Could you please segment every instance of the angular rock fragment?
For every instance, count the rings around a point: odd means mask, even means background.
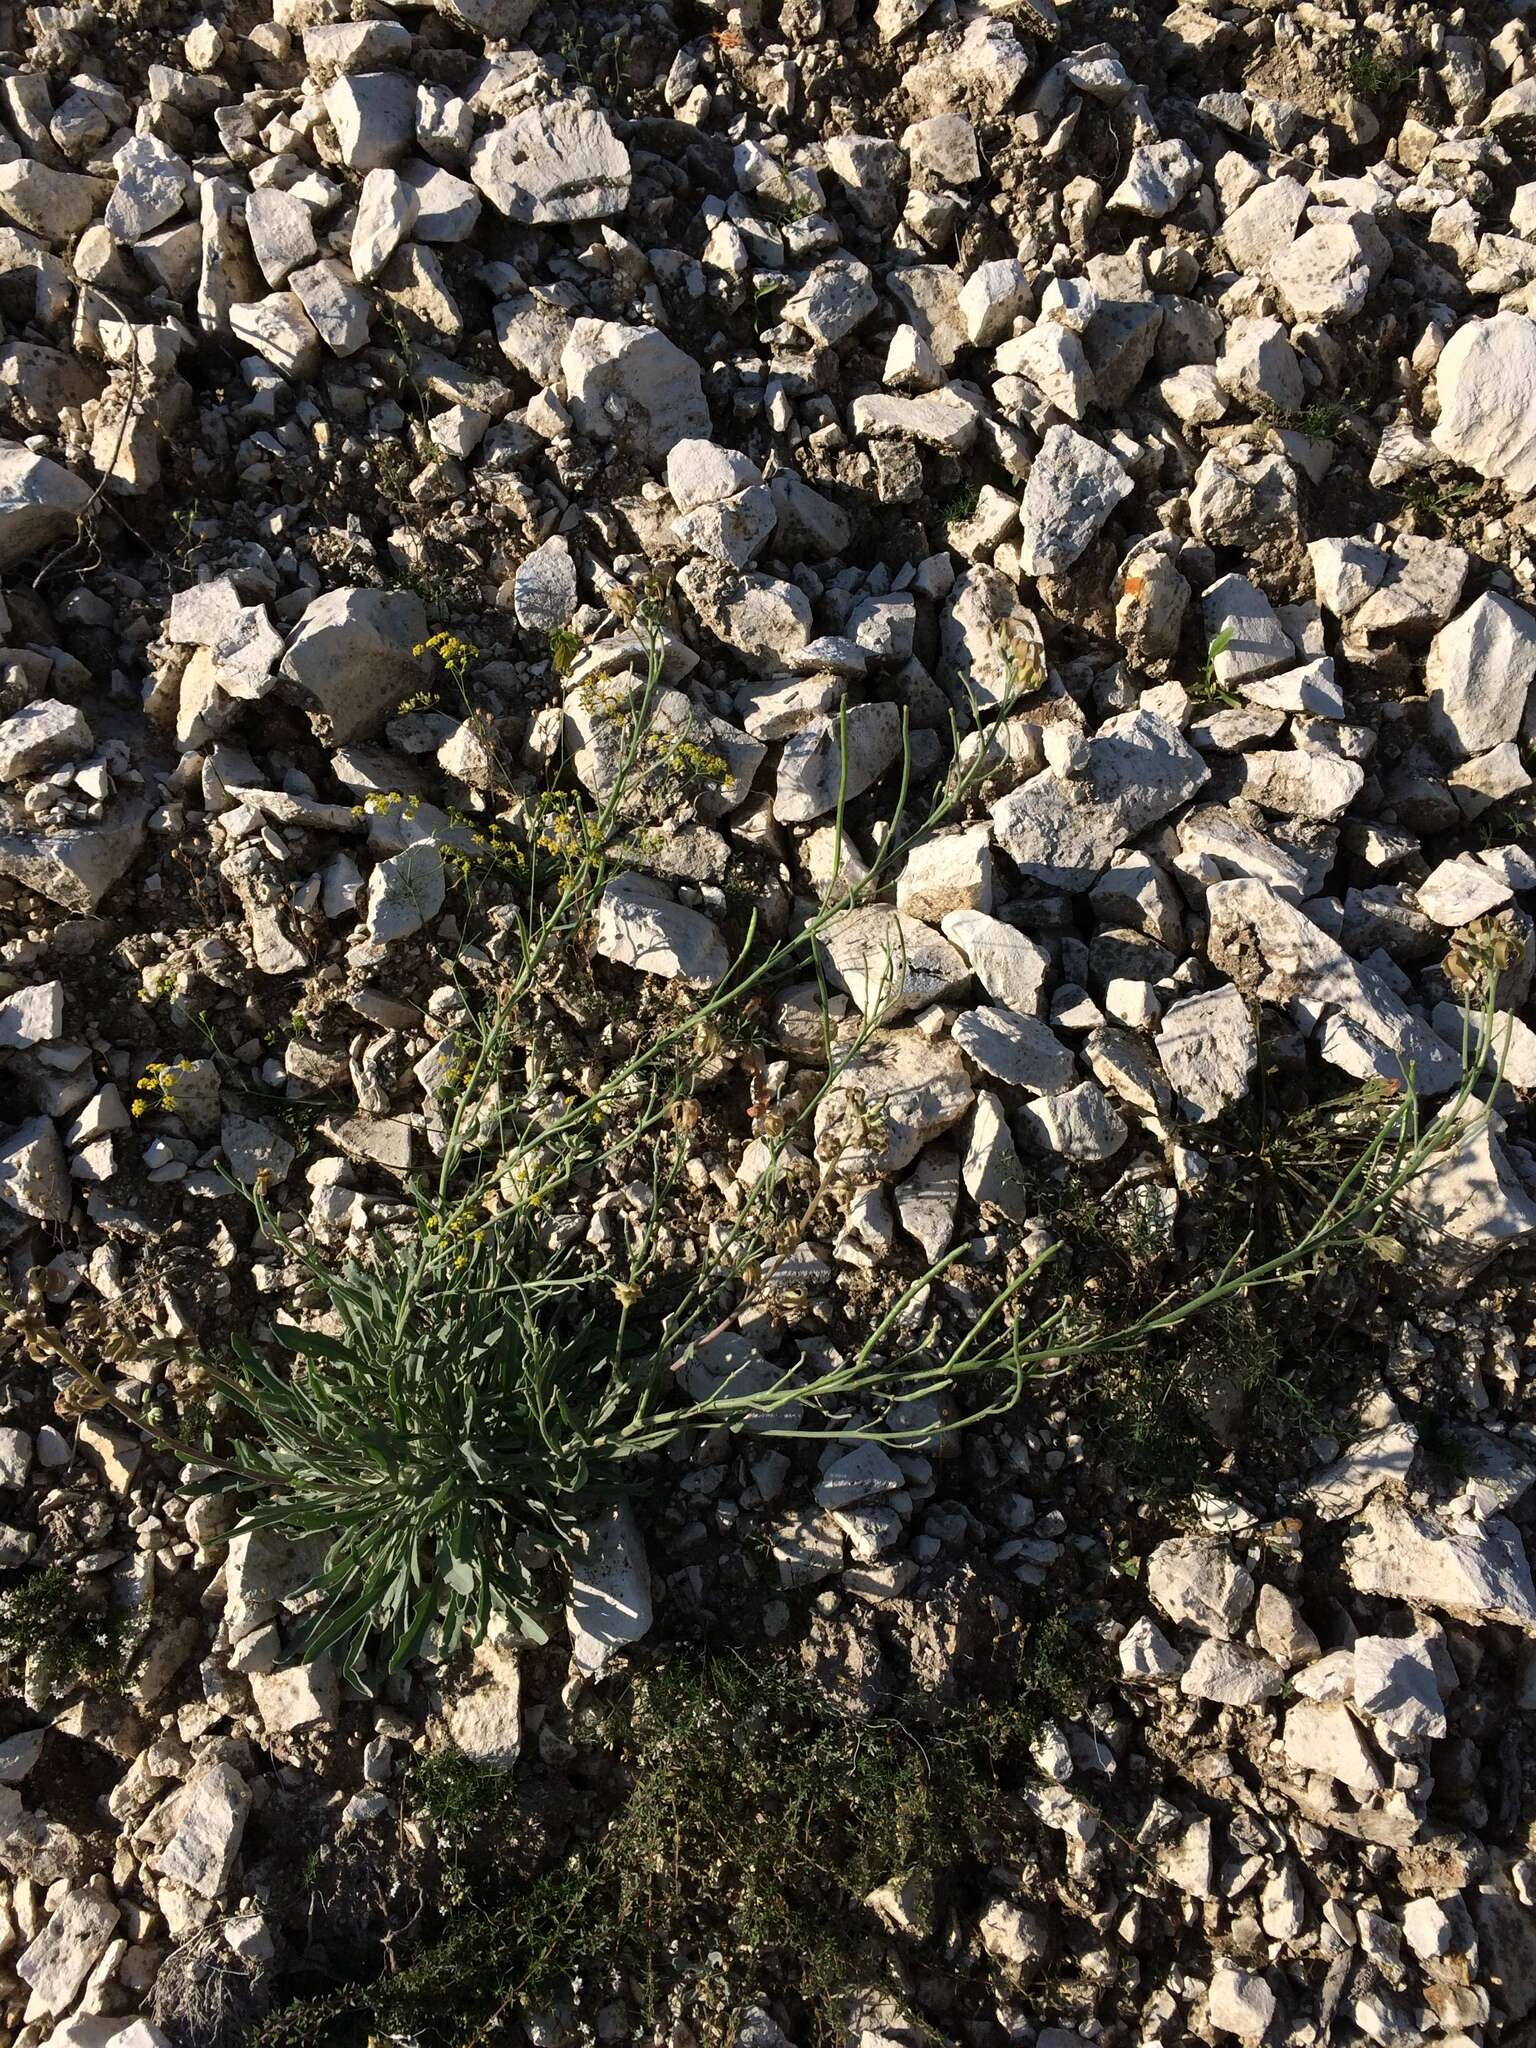
[[[0,783],[15,782],[59,761],[88,754],[94,743],[89,723],[78,708],[51,698],[25,706],[13,716],[0,722]]]
[[[617,438],[643,460],[661,465],[677,441],[709,436],[710,418],[696,362],[659,331],[578,317],[558,359],[572,416],[582,431],[601,442]]]
[[[638,971],[705,987],[718,983],[729,969],[730,957],[716,927],[708,917],[674,901],[659,885],[637,874],[623,874],[606,884],[599,900],[596,949],[601,956]]]
[[[1444,1613],[1470,1623],[1496,1621],[1536,1633],[1536,1590],[1519,1529],[1505,1518],[1448,1520],[1432,1513],[1414,1511],[1379,1494],[1350,1533],[1345,1552],[1345,1569],[1351,1584],[1358,1592]]]
[[[901,718],[895,705],[877,703],[850,707],[839,717],[815,718],[788,738],[781,753],[774,803],[774,817],[785,823],[807,823],[832,812],[841,800],[851,801],[870,787],[893,764],[901,749]]]
[[[818,266],[798,292],[785,302],[782,316],[823,346],[836,346],[874,313],[879,303],[867,266],[853,258],[832,258]]]
[[[1335,1018],[1340,1028],[1323,1036],[1324,1056],[1360,1077],[1371,1074],[1400,1082],[1411,1072],[1420,1092],[1434,1093],[1455,1086],[1461,1071],[1460,1057],[1424,1024],[1370,966],[1352,960],[1332,938],[1261,880],[1251,878],[1216,883],[1207,893],[1211,964],[1232,975],[1239,989],[1264,1001],[1295,1004],[1313,1025]]]
[[[1498,592],[1490,590],[1437,633],[1431,645],[1425,671],[1430,729],[1456,760],[1484,753],[1524,732],[1528,738],[1536,724],[1531,708],[1536,687],[1536,617]]]
[[[1115,1156],[1127,1139],[1127,1126],[1096,1081],[1085,1081],[1074,1087],[1036,1097],[1024,1105],[1020,1112],[1020,1126],[1042,1150],[1081,1164],[1096,1164]]]
[[[1195,1122],[1211,1120],[1244,1096],[1257,1055],[1257,1038],[1246,1002],[1234,987],[1186,997],[1168,1007],[1156,1038],[1159,1057],[1178,1098],[1181,1113]]]
[[[963,1012],[956,1021],[951,1035],[970,1061],[984,1073],[1011,1086],[1025,1088],[1036,1094],[1054,1094],[1070,1086],[1074,1070],[1073,1056],[1046,1025],[1035,1018],[1000,1008],[982,1008]]]
[[[91,496],[90,486],[57,463],[12,443],[0,443],[0,569],[9,570],[48,544],[69,535]]]
[[[1021,509],[1023,570],[1030,576],[1059,575],[1078,560],[1115,508],[1132,490],[1131,480],[1114,456],[1072,429],[1064,426],[1049,428],[1029,474]]]
[[[969,968],[954,946],[929,927],[885,905],[873,904],[847,911],[828,925],[823,941],[828,974],[834,986],[849,994],[863,1016],[886,1021],[962,992],[969,978]]]
[[[1050,969],[1050,954],[1027,934],[975,908],[948,912],[941,920],[943,935],[959,948],[988,997],[1014,1012],[1030,1016],[1038,1015],[1045,981]]]
[[[690,561],[678,574],[678,586],[703,623],[718,639],[736,651],[751,668],[767,672],[785,667],[810,640],[813,614],[810,603],[798,586],[760,573],[737,573],[718,563]]]
[[[623,213],[629,199],[631,170],[629,154],[603,113],[566,99],[528,110],[482,136],[469,155],[469,172],[475,184],[497,210],[519,224],[560,223],[607,218]]]
[[[1255,1597],[1252,1576],[1234,1560],[1226,1543],[1204,1536],[1173,1537],[1157,1546],[1148,1560],[1146,1582],[1148,1595],[1174,1622],[1222,1640],[1231,1640],[1238,1632]]]
[[[281,670],[316,707],[310,716],[331,744],[340,745],[375,732],[398,703],[420,685],[422,671],[416,649],[424,644],[428,629],[424,605],[413,592],[386,592],[363,586],[329,590],[309,603],[285,654]]]
[[[1046,885],[1076,893],[1089,889],[1116,853],[1136,835],[1188,800],[1208,779],[1209,769],[1175,729],[1150,711],[1138,710],[1107,721],[1085,748],[1082,773],[1071,777],[1049,768],[997,804],[992,817],[997,841],[1021,870]]]
[[[196,1772],[173,1798],[175,1829],[156,1860],[160,1873],[181,1883],[202,1899],[216,1899],[223,1891],[240,1846],[251,1804],[250,1790],[238,1770],[221,1761]]]
[[[1536,491],[1536,321],[1520,313],[1500,313],[1487,320],[1469,320],[1457,329],[1439,357],[1434,376],[1440,415],[1431,437],[1441,453],[1475,471],[1480,477],[1504,482],[1513,496],[1522,498]]]
[[[819,1147],[831,1145],[848,1173],[875,1176],[897,1174],[912,1164],[927,1143],[957,1125],[971,1108],[976,1095],[957,1048],[948,1042],[932,1043],[911,1031],[886,1032],[843,1064],[815,1113],[815,1132]]]

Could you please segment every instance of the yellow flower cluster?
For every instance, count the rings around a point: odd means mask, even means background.
[[[473,662],[479,658],[480,651],[476,645],[454,632],[442,629],[413,647],[413,654],[418,657],[434,653],[454,679],[461,683]]]
[[[361,817],[366,815],[383,816],[397,809],[402,822],[411,823],[416,817],[420,808],[420,798],[414,794],[403,794],[399,792],[385,792],[369,795],[360,806],[354,807],[354,815]]]
[[[473,1216],[466,1210],[461,1209],[450,1213],[434,1212],[425,1217],[424,1228],[439,1244],[471,1237],[477,1243],[483,1236],[483,1229],[476,1227]]]
[[[559,859],[572,861],[584,851],[585,837],[580,814],[573,798],[558,793],[548,797],[539,807],[538,828],[534,836],[535,846]]]
[[[174,1114],[177,1110],[177,1081],[194,1070],[195,1062],[183,1059],[169,1064],[153,1062],[146,1067],[139,1080],[131,1109],[132,1116],[138,1118],[155,1109]]]

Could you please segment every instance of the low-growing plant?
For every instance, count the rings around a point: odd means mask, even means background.
[[[126,1664],[141,1632],[130,1618],[111,1611],[63,1566],[30,1569],[0,1592],[0,1672],[14,1678],[19,1692],[23,1670],[47,1691],[66,1684],[84,1684],[113,1692],[122,1686]]]
[[[1404,504],[1436,533],[1443,534],[1450,531],[1463,520],[1469,503],[1479,492],[1481,485],[1476,478],[1438,480],[1432,476],[1421,476],[1414,479],[1404,490]]]
[[[1390,1245],[1397,1197],[1451,1136],[1452,1124],[1422,1125],[1412,1084],[1382,1109],[1350,1164],[1296,1220],[1290,1240],[1259,1256],[1247,1238],[1209,1270],[1128,1312],[1047,1281],[1057,1246],[1011,1260],[987,1299],[947,1311],[947,1278],[969,1250],[964,1242],[907,1280],[824,1363],[715,1378],[700,1364],[751,1310],[794,1315],[806,1307],[784,1262],[830,1231],[885,1140],[881,1110],[860,1094],[858,1062],[887,1010],[884,986],[865,993],[863,1018],[835,1042],[822,950],[835,925],[889,883],[913,843],[963,807],[984,759],[914,803],[905,750],[890,823],[866,871],[845,876],[846,744],[826,895],[799,929],[760,942],[753,917],[727,970],[695,999],[625,1024],[608,1065],[571,1086],[552,1070],[527,1020],[589,928],[628,831],[627,796],[652,754],[650,711],[664,666],[660,636],[647,626],[647,681],[616,708],[619,759],[605,798],[589,807],[550,797],[527,808],[520,889],[498,909],[505,958],[489,1000],[471,1003],[431,1086],[443,1130],[438,1174],[413,1186],[414,1224],[376,1231],[366,1258],[341,1261],[287,1237],[259,1186],[254,1194],[264,1231],[299,1263],[328,1310],[324,1327],[277,1326],[283,1364],[241,1336],[234,1363],[203,1366],[225,1409],[219,1435],[198,1447],[149,1431],[245,1502],[244,1524],[312,1542],[317,1561],[306,1655],[332,1654],[360,1681],[376,1646],[395,1669],[430,1639],[480,1638],[498,1615],[536,1641],[546,1634],[547,1565],[573,1556],[594,1513],[643,1489],[664,1453],[691,1433],[750,1424],[761,1436],[914,1444],[931,1434],[936,1406],[960,1429],[1011,1410],[1031,1382],[1161,1345],[1172,1332],[1274,1285],[1296,1287],[1341,1256]],[[698,1244],[687,1170],[704,1092],[750,1005],[808,973],[820,981],[825,1078],[787,1113],[759,1121],[756,1169],[736,1203]],[[594,1249],[584,1227],[586,1191],[621,1183],[643,1192],[612,1243]],[[32,1342],[114,1397],[59,1331],[35,1318]],[[899,934],[883,957],[886,979],[902,978]]]
[[[902,1881],[919,1904],[919,1941],[939,1940],[951,1897],[972,1904],[1011,1827],[1023,1822],[1014,1797],[1040,1778],[1029,1745],[1047,1720],[1081,1713],[1099,1652],[1060,1614],[1022,1626],[980,1699],[962,1709],[855,1716],[781,1663],[721,1650],[687,1651],[614,1687],[585,1735],[623,1765],[591,1799],[590,1835],[530,1874],[522,1864],[517,1779],[449,1758],[415,1768],[407,1796],[415,1821],[430,1828],[447,1899],[422,1947],[392,1976],[275,2017],[257,2048],[292,2048],[323,2039],[412,2038],[427,2048],[477,2048],[514,2009],[562,1999],[607,1966],[620,1970],[643,2025],[654,2025],[680,1980],[732,2040],[742,2005],[770,1975],[785,1982],[808,2044],[836,2041],[836,2001],[857,1983],[882,1979],[890,1937],[868,1895]]]
[[[1419,66],[1416,59],[1408,55],[1397,55],[1379,47],[1369,38],[1355,42],[1346,60],[1346,75],[1352,90],[1363,99],[1384,100],[1395,96],[1416,80]]]

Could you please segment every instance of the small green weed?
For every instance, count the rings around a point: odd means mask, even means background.
[[[95,1604],[73,1574],[61,1565],[31,1570],[0,1592],[0,1670],[11,1673],[19,1683],[22,1668],[29,1664],[45,1686],[77,1683],[108,1691],[121,1690],[125,1665],[139,1634],[129,1620]]]
[[[1220,657],[1231,645],[1236,636],[1236,627],[1227,622],[1210,639],[1199,677],[1189,694],[1196,703],[1219,702],[1235,709],[1242,701],[1218,679],[1217,664]]]
[[[1473,1464],[1466,1445],[1455,1432],[1449,1418],[1434,1411],[1418,1408],[1411,1411],[1411,1419],[1417,1429],[1420,1448],[1427,1462],[1441,1479],[1460,1483],[1472,1476]]]
[[[937,507],[937,520],[946,530],[965,523],[974,516],[979,502],[979,486],[970,485],[955,491]]]
[[[551,659],[556,675],[563,680],[570,675],[583,650],[584,643],[580,634],[570,627],[560,627],[553,630],[549,636]]]
[[[1294,410],[1282,410],[1274,406],[1267,409],[1267,415],[1275,425],[1291,429],[1315,439],[1332,440],[1336,439],[1355,407],[1349,394],[1330,399],[1319,399]]]
[[[1486,811],[1474,822],[1473,833],[1480,848],[1487,849],[1521,840],[1536,832],[1536,789],[1526,789],[1501,801]]]
[[[1437,535],[1454,531],[1470,501],[1476,497],[1481,488],[1480,482],[1473,478],[1439,483],[1429,477],[1418,477],[1404,491],[1404,508],[1411,508]]]
[[[1218,1267],[1194,1266],[1126,1313],[1124,1296],[1056,1288],[1040,1276],[1066,1249],[1062,1239],[1000,1273],[970,1318],[943,1326],[939,1280],[968,1250],[963,1241],[880,1303],[819,1370],[738,1393],[730,1381],[689,1398],[687,1370],[701,1348],[753,1309],[796,1312],[772,1287],[775,1262],[818,1236],[887,1141],[879,1113],[853,1079],[901,970],[893,950],[872,963],[855,1034],[835,1048],[824,1010],[825,1077],[791,1114],[758,1123],[763,1162],[723,1231],[692,1261],[664,1256],[664,1245],[694,1222],[686,1174],[702,1096],[745,1006],[820,968],[828,928],[893,878],[910,847],[963,807],[988,768],[978,752],[929,799],[908,806],[909,752],[889,823],[867,872],[830,890],[802,928],[760,943],[754,918],[705,988],[629,1030],[576,1090],[554,1093],[526,1020],[570,951],[585,948],[631,827],[626,800],[660,759],[673,775],[713,773],[716,759],[651,716],[665,660],[660,629],[646,620],[646,683],[614,697],[614,771],[600,807],[552,791],[526,807],[517,896],[498,905],[503,956],[493,992],[474,991],[432,1084],[446,1126],[435,1178],[413,1183],[414,1227],[380,1230],[361,1261],[289,1238],[258,1185],[253,1194],[263,1230],[301,1264],[327,1308],[327,1327],[276,1326],[285,1362],[234,1336],[234,1363],[199,1361],[223,1408],[223,1429],[197,1447],[158,1431],[162,1446],[246,1500],[244,1525],[320,1542],[326,1551],[304,1654],[331,1654],[363,1684],[376,1650],[397,1670],[429,1640],[483,1639],[495,1615],[541,1642],[553,1586],[544,1565],[571,1558],[592,1515],[640,1490],[653,1460],[697,1431],[753,1425],[767,1436],[908,1443],[928,1429],[890,1417],[892,1405],[955,1397],[957,1429],[1012,1411],[1035,1379],[1067,1370],[1115,1373],[1140,1356],[1162,1357],[1176,1331],[1256,1291],[1296,1286],[1362,1248],[1387,1245],[1383,1226],[1400,1191],[1451,1136],[1451,1122],[1420,1127],[1415,1094],[1372,1106],[1352,1169],[1320,1186],[1284,1241],[1257,1259],[1247,1238]],[[647,1204],[612,1250],[550,1222],[580,1212],[585,1189],[631,1177],[647,1191]],[[37,1308],[17,1316],[36,1357],[64,1361],[100,1402],[117,1395]],[[1012,700],[1044,667],[1037,626],[1022,612],[1001,639]],[[847,791],[833,810],[831,873],[840,873]],[[785,1155],[803,1145],[807,1186]]]
[[[1419,66],[1416,57],[1392,55],[1368,39],[1357,38],[1346,61],[1346,76],[1352,91],[1362,99],[1380,101],[1391,99],[1416,81]]]

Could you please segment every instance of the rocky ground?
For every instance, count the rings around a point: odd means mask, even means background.
[[[466,2020],[449,1976],[375,2039],[1076,2047],[1085,2042],[1536,2042],[1532,1294],[1536,696],[1536,34],[1523,8],[1004,0],[659,0],[639,13],[520,0],[236,0],[215,11],[127,0],[0,16],[0,1254],[0,2016],[16,2048],[182,2048],[367,2038],[369,1998],[336,1987],[404,1971],[473,1893],[454,1828],[498,1836],[500,1901],[474,1962],[491,1989]],[[335,1262],[413,1224],[406,1184],[441,1157],[459,1030],[506,960],[502,854],[543,792],[601,804],[647,618],[660,636],[667,761],[626,855],[528,1016],[528,1047],[577,1099],[649,1025],[722,982],[747,926],[786,935],[876,853],[899,805],[969,770],[964,802],[824,944],[833,1016],[881,1138],[715,1362],[721,1372],[814,1370],[932,1261],[962,1247],[934,1296],[962,1319],[1046,1245],[1076,1302],[1127,1306],[1293,1243],[1405,1092],[1456,1121],[1372,1247],[1158,1342],[1049,1378],[986,1428],[892,1450],[697,1431],[589,1541],[551,1645],[436,1645],[369,1692],[301,1651],[311,1554],[273,1534],[232,1534],[230,1505],[139,1426],[195,1423],[204,1363],[321,1309],[293,1247]],[[666,1242],[694,1263],[827,1068],[814,982],[758,999],[688,1111],[693,1148]],[[684,1818],[642,1839],[635,1819],[673,1749],[721,1811],[750,1783],[749,1850],[720,1834],[638,1967],[634,1878],[683,1870]],[[760,1857],[788,1890],[818,1829],[830,1830],[804,1920],[744,1925]],[[578,1867],[593,1878],[525,1972],[515,1901]],[[554,1219],[606,1259],[635,1221],[622,1176]],[[887,1850],[885,1756],[920,1755],[923,1825]],[[646,1718],[647,1678],[722,1655],[702,1704]],[[791,1680],[796,1749],[778,1756],[750,1704]],[[945,1806],[956,1743],[984,1799]],[[802,1767],[847,1809],[785,1804]],[[1490,1032],[1503,1077],[1462,1078]]]

